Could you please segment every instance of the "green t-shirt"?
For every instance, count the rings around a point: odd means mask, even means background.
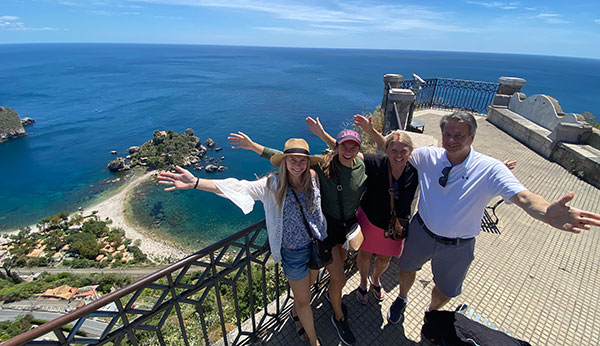
[[[360,200],[366,188],[366,181],[365,166],[363,160],[358,157],[354,159],[354,166],[350,168],[340,164],[340,182],[342,186],[342,195],[345,218],[345,220],[349,219],[354,216],[360,204]],[[323,213],[338,220],[341,220],[338,202],[337,180],[333,180],[326,177],[321,168],[321,163],[311,167],[318,173],[321,193]],[[269,159],[273,156],[282,152],[275,149],[265,147],[260,157]]]

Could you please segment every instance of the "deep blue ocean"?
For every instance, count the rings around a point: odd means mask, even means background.
[[[280,147],[288,137],[305,137],[315,152],[324,147],[304,126],[305,115],[319,116],[328,131],[337,132],[353,114],[372,111],[382,101],[384,73],[400,73],[408,80],[413,72],[424,78],[452,78],[496,82],[500,76],[524,77],[528,82],[522,91],[529,95],[543,93],[557,98],[565,112],[590,112],[600,116],[600,60],[526,55],[424,51],[314,49],[184,45],[87,44],[25,44],[20,45],[0,45],[0,106],[14,108],[21,117],[29,116],[37,121],[26,129],[28,136],[0,144],[0,231],[13,229],[38,222],[42,218],[90,204],[110,187],[105,181],[117,177],[105,167],[112,158],[111,149],[123,153],[129,146],[141,144],[151,138],[155,129],[181,131],[191,127],[202,140],[210,137],[225,149],[215,156],[224,156],[228,171],[210,176],[216,178],[234,177],[250,179],[271,171],[271,165],[250,152],[230,149],[226,142],[228,132],[240,130],[267,146]],[[253,213],[247,217],[229,201],[208,193],[187,191],[167,193],[151,184],[138,190],[139,196],[131,206],[141,224],[155,228],[193,247],[213,241],[253,223],[264,217],[259,203]]]

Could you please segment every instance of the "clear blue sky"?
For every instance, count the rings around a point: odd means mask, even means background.
[[[0,43],[83,42],[185,43],[196,44],[393,49],[438,50],[517,53],[585,57],[600,59],[600,0],[532,1],[503,2],[480,0],[416,1],[286,0],[9,0],[0,0]]]

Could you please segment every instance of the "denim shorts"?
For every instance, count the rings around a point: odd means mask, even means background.
[[[309,272],[309,266],[310,252],[308,244],[306,247],[295,249],[281,248],[282,264],[284,272],[289,281],[297,281],[301,280],[307,276]]]

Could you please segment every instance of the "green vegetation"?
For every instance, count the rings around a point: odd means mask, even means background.
[[[15,110],[11,108],[4,107],[0,107],[0,131],[4,130],[13,129],[17,129],[22,128],[21,121]]]
[[[20,317],[13,321],[0,321],[0,342],[2,342],[21,334],[26,331],[30,329],[34,326],[33,319],[33,315],[25,315]]]
[[[0,342],[6,341],[6,340],[21,334],[35,327],[40,325],[48,321],[34,318],[29,314],[20,317],[13,321],[4,321],[0,322]],[[63,331],[68,333],[72,330],[71,326],[66,325],[61,327]],[[77,331],[76,334],[80,336],[88,336],[85,332],[81,331]]]
[[[600,129],[600,123],[591,112],[584,112],[582,115],[589,124],[598,129]]]
[[[21,120],[17,114],[13,109],[4,107],[0,107],[0,143],[13,138],[21,136],[26,135],[26,132],[23,127]]]
[[[248,269],[244,268],[240,271],[226,275],[227,282],[221,281],[219,292],[223,309],[223,316],[226,332],[232,331],[238,323],[242,323],[261,310],[263,302],[270,302],[277,298],[277,290],[275,276],[280,275],[279,294],[287,291],[287,281],[283,276],[276,272],[274,265],[266,266],[263,278],[263,266],[251,265],[253,287],[249,287]],[[196,345],[203,344],[202,323],[205,323],[211,343],[222,338],[219,311],[216,301],[216,286],[211,286],[195,294],[189,298],[195,300],[205,296],[202,305],[180,304],[181,311],[190,344]],[[184,345],[175,309],[173,308],[161,330],[166,344],[171,345]],[[157,333],[145,332],[135,332],[142,344],[158,344]],[[160,295],[161,291],[146,289],[139,300],[148,299],[147,306]],[[198,272],[189,276],[184,282],[192,284],[196,282],[202,273]],[[155,326],[163,316],[159,314],[147,323]],[[266,282],[266,296],[263,297],[262,282]],[[252,294],[254,305],[254,310],[250,306],[250,294]],[[238,302],[237,310],[234,302],[237,294]],[[141,301],[135,305],[145,305]],[[225,282],[235,283],[235,289],[233,285]],[[210,280],[210,276],[203,279]]]
[[[578,169],[576,161],[573,159],[570,160],[571,167],[568,172],[576,176],[581,179],[585,178],[584,177],[584,171]]]
[[[21,281],[17,282],[12,278],[0,273],[0,301],[12,302],[27,299],[36,294],[42,293],[48,289],[56,288],[62,285],[68,285],[74,287],[81,287],[91,285],[99,285],[97,291],[104,294],[109,293],[111,289],[123,287],[134,281],[131,278],[120,274],[109,274],[95,273],[87,275],[77,275],[66,272],[52,275],[44,272],[38,279],[30,282]]]
[[[29,228],[22,228],[17,235],[10,235],[9,250],[12,257],[4,261],[3,267],[44,266],[59,264],[76,268],[117,266],[144,263],[148,261],[147,257],[143,254],[137,246],[131,244],[130,240],[126,239],[123,231],[118,228],[109,228],[110,221],[100,221],[93,215],[84,219],[82,215],[75,215],[69,220],[67,212],[62,212],[54,216],[45,218],[37,224],[41,232],[31,232]]]
[[[189,165],[191,160],[195,157],[201,157],[207,149],[201,145],[199,137],[194,136],[193,129],[186,129],[183,134],[168,130],[167,132],[154,130],[153,138],[142,145],[137,152],[131,153],[130,159],[117,158],[109,163],[108,166],[112,171],[126,170],[139,165],[150,170],[158,169],[162,170],[171,168],[175,165]]]

